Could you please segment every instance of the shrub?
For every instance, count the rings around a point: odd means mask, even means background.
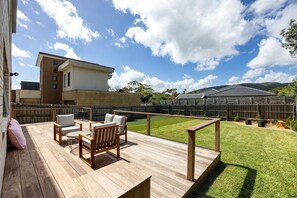
[[[297,121],[295,120],[293,120],[289,123],[292,125],[290,125],[292,130],[296,132],[297,132]]]
[[[240,118],[238,114],[234,117],[234,121],[238,122],[239,120],[240,122]]]
[[[260,120],[261,118],[260,114],[258,113],[257,112],[256,119]]]
[[[286,126],[290,127],[291,126],[292,118],[293,117],[289,116],[286,121],[286,123],[285,121]]]

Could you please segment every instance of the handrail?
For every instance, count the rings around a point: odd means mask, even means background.
[[[124,113],[135,114],[146,115],[147,117],[147,135],[150,136],[150,116],[153,115],[172,117],[188,118],[197,119],[207,120],[209,121],[187,128],[188,136],[188,148],[187,169],[187,179],[189,180],[194,181],[195,163],[195,138],[196,132],[204,128],[213,124],[215,124],[215,150],[216,152],[220,152],[220,120],[222,119],[216,118],[199,117],[191,116],[186,116],[170,114],[162,114],[158,113],[142,112],[131,111],[121,110],[113,110],[114,114],[119,113]]]

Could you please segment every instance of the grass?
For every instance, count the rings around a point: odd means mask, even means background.
[[[191,197],[297,197],[297,132],[283,131],[254,127],[246,126],[242,124],[231,122],[221,122],[221,162],[214,172],[209,175],[200,188],[195,190]],[[187,139],[186,128],[203,122],[204,121],[191,119],[160,117],[156,116],[151,118],[151,135],[177,141],[186,143]],[[214,149],[214,127],[210,126],[200,131],[196,136],[196,145],[202,146]],[[128,130],[135,131],[141,133],[146,133],[146,119],[140,119],[134,121],[128,122]]]

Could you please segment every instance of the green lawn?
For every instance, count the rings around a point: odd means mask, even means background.
[[[221,149],[222,153],[221,158],[222,161],[212,174],[210,174],[201,187],[193,193],[192,197],[297,197],[297,132],[273,130],[247,126],[232,122],[227,122],[223,121],[221,124]],[[191,119],[160,117],[156,116],[151,118],[151,135],[181,142],[187,142],[187,137],[186,128],[203,122],[204,121]],[[210,126],[197,133],[196,138],[196,144],[203,147],[214,148],[214,126]],[[142,133],[146,133],[146,119],[141,119],[128,122],[128,130]]]

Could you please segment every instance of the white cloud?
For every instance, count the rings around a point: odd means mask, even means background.
[[[251,10],[255,13],[259,15],[268,14],[272,14],[274,13],[283,6],[288,1],[286,0],[275,0],[277,1],[269,0],[257,0],[251,5],[250,10]]]
[[[24,5],[28,4],[28,1],[30,0],[21,0]]]
[[[286,73],[280,72],[275,72],[271,70],[270,69],[269,73],[265,74],[264,76],[259,78],[255,81],[256,83],[269,82],[275,82],[286,83],[290,82],[294,79],[295,75],[292,75],[292,76]]]
[[[25,29],[28,29],[28,27],[27,23],[32,21],[22,12],[23,11],[17,10],[17,24],[21,27]]]
[[[12,44],[12,55],[13,57],[22,58],[31,58],[31,54],[30,52],[19,48],[13,43]]]
[[[269,17],[266,19],[265,20],[265,24],[267,31],[268,36],[272,36],[277,38],[281,38],[280,34],[281,30],[287,28],[289,25],[290,20],[293,19],[297,20],[297,3],[293,4],[291,4],[289,5],[285,8],[277,12],[274,17]],[[270,1],[268,2],[272,2],[274,1]]]
[[[276,39],[272,37],[267,38],[269,39],[264,39],[260,42],[259,47],[259,51],[258,55],[247,64],[247,66],[253,69],[260,68],[268,67],[281,66],[286,66],[290,65],[297,64],[297,58],[295,58],[291,57],[288,51],[282,47],[280,42]]]
[[[115,33],[113,29],[112,28],[108,28],[110,29],[107,29],[107,31],[112,37],[115,36]]]
[[[80,39],[86,42],[90,42],[94,39],[98,38],[100,36],[99,32],[94,32],[90,29],[87,26],[83,19],[78,15],[76,7],[69,1],[63,0],[36,0],[37,3],[41,6],[43,10],[50,18],[54,19],[55,22],[58,27],[57,32],[57,36],[60,38],[66,38],[76,40],[76,39]]]
[[[210,70],[216,68],[220,60],[226,57],[236,55],[239,53],[236,46],[245,44],[255,33],[254,24],[244,19],[243,13],[245,8],[240,1],[236,0],[215,1],[217,0],[203,1],[190,0],[186,1],[174,0],[171,1],[163,0],[139,1],[135,0],[124,1],[120,0],[113,0],[114,7],[123,12],[128,12],[140,18],[136,19],[134,25],[128,29],[125,35],[136,42],[150,48],[153,56],[169,56],[174,63],[181,64],[185,64],[189,62],[197,64],[197,70]],[[143,23],[139,24],[140,20]]]
[[[272,82],[287,83],[292,81],[296,75],[291,75],[287,73],[281,72],[276,72],[272,70],[258,69],[254,69],[256,70],[250,70],[245,73],[242,77],[234,76],[233,76],[228,80],[227,84],[231,84],[250,83],[255,83]]]
[[[198,81],[191,77],[186,75],[184,76],[183,80],[172,82],[162,80],[156,77],[150,77],[141,72],[135,70],[128,66],[122,66],[122,67],[124,71],[123,72],[119,74],[115,72],[112,77],[109,81],[109,86],[113,89],[119,89],[125,87],[130,82],[135,80],[141,83],[150,85],[155,91],[163,91],[169,88],[177,88],[177,92],[181,92],[185,89],[187,89],[187,91],[190,91],[206,87],[211,86],[214,80],[217,79],[217,76],[211,75],[209,75],[202,79],[198,80]]]
[[[68,45],[64,43],[56,42],[53,46],[49,47],[52,49],[57,50],[55,51],[61,50],[65,52],[65,55],[64,56],[66,57],[80,60],[81,58],[74,52],[73,48]]]
[[[230,78],[227,83],[229,85],[238,84],[239,80],[240,82],[240,77],[234,76],[230,77]]]
[[[122,37],[115,40],[118,40],[115,42],[115,46],[117,46],[119,48],[123,48],[128,46],[128,44],[126,42],[127,38],[126,37]]]
[[[244,74],[242,78],[245,79],[253,79],[260,76],[265,73],[265,69],[261,68],[257,69],[252,69],[248,71]]]

